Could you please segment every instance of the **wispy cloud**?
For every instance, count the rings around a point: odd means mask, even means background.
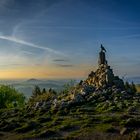
[[[63,67],[74,67],[74,65],[70,64],[56,64],[56,66]]]
[[[39,49],[50,52],[51,53],[53,53],[58,55],[67,56],[63,53],[50,48],[43,46],[37,45],[33,43],[22,40],[15,37],[10,36],[6,36],[0,35],[0,39],[9,41],[24,45],[34,48]]]
[[[55,59],[52,61],[57,62],[69,62],[69,60],[67,59]]]
[[[23,66],[23,64],[1,64],[0,67],[8,67],[11,66],[9,67],[14,66]]]
[[[36,54],[28,51],[23,50],[25,51],[22,50],[21,52],[24,54],[29,55],[34,55]]]

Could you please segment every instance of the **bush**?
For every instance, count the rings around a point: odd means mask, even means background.
[[[131,89],[133,93],[136,93],[137,91],[136,86],[132,81],[131,85]]]
[[[73,89],[73,88],[75,84],[75,80],[71,80],[71,81],[65,84],[64,85],[62,93],[66,94]]]
[[[36,85],[33,90],[32,92],[32,96],[35,97],[42,94],[42,93],[39,86]]]
[[[134,106],[130,106],[127,110],[128,113],[132,113],[136,112],[136,107]]]
[[[17,107],[23,107],[23,106],[25,102],[25,96],[21,93],[20,93],[13,88],[14,87],[3,85],[1,85],[0,88],[0,108],[11,108],[19,106]]]
[[[52,100],[55,96],[54,94],[50,93],[44,93],[35,97],[31,97],[29,100],[30,103],[34,103],[42,101],[48,101]]]
[[[136,85],[132,82],[130,85],[127,81],[125,84],[125,89],[126,89],[128,93],[135,94],[137,92]]]

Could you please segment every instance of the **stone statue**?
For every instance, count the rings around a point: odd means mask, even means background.
[[[101,43],[101,50],[99,54],[99,65],[103,64],[107,64],[106,58],[105,54],[106,50]]]
[[[106,52],[106,50],[101,43],[101,50]]]

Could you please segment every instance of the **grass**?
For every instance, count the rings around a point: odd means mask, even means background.
[[[122,127],[126,126],[126,122],[128,124],[129,122],[129,128],[131,124],[131,122],[127,120],[133,117],[128,115],[124,115],[121,113],[117,113],[111,114],[111,115],[107,113],[97,114],[92,114],[88,110],[85,114],[81,115],[81,112],[86,111],[84,106],[83,110],[82,108],[77,111],[77,109],[75,110],[77,114],[74,117],[74,111],[73,114],[69,113],[64,116],[59,114],[53,114],[51,118],[48,113],[44,113],[44,115],[31,117],[29,121],[29,118],[25,119],[25,122],[20,122],[21,127],[17,128],[9,133],[5,133],[3,137],[1,138],[5,138],[5,134],[8,136],[12,135],[12,138],[15,139],[26,138],[43,137],[43,136],[48,139],[54,138],[69,139],[73,139],[85,137],[86,138],[90,136],[90,135],[94,136],[98,133],[100,137],[103,135],[106,137],[106,135],[111,134],[120,136],[119,135],[119,131],[121,131]],[[17,121],[21,120],[17,117],[12,117],[14,118],[9,117],[6,122],[9,122],[16,119]],[[15,134],[16,131],[16,136]]]

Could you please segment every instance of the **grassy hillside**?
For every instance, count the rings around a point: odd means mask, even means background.
[[[140,93],[136,92],[133,86],[126,84],[122,89],[115,86],[109,86],[98,89],[95,88],[94,85],[80,85],[81,82],[74,86],[73,83],[66,84],[62,92],[57,92],[52,89],[42,91],[37,85],[33,91],[33,94],[30,98],[28,102],[22,107],[15,106],[7,108],[5,107],[0,110],[0,139],[5,140],[25,140],[29,139],[64,140],[124,140],[136,140],[140,139]],[[7,92],[12,90],[3,90]]]
[[[69,110],[61,110],[57,112],[49,112],[46,110],[42,111],[39,110],[35,112],[31,111],[32,112],[26,112],[22,110],[21,109],[18,113],[19,118],[16,115],[17,111],[16,113],[11,113],[12,111],[13,110],[6,112],[10,114],[7,118],[7,116],[3,117],[4,121],[1,121],[0,126],[0,131],[1,139],[11,140],[11,139],[15,140],[24,139],[46,139],[57,139],[62,140],[66,139],[71,140],[88,140],[86,139],[92,140],[96,139],[107,140],[118,140],[125,139],[123,140],[134,139],[132,140],[137,139],[140,123],[140,116],[138,115],[136,116],[125,112],[109,113],[95,113],[94,108],[94,107],[90,105],[92,104],[86,105],[74,107]]]
[[[137,140],[140,135],[140,110],[139,93],[134,93],[120,93],[120,91],[109,92],[103,91],[99,93],[99,91],[92,92],[84,98],[88,100],[82,100],[77,96],[79,100],[69,104],[66,104],[71,101],[70,96],[74,95],[68,92],[71,90],[74,90],[74,87],[68,87],[65,91],[58,94],[53,91],[48,91],[45,93],[32,97],[27,104],[25,108],[1,109],[0,114],[0,137],[2,140],[6,139],[7,140],[33,139],[62,140],[98,140],[96,139],[105,140]],[[53,103],[57,97],[58,104]]]

